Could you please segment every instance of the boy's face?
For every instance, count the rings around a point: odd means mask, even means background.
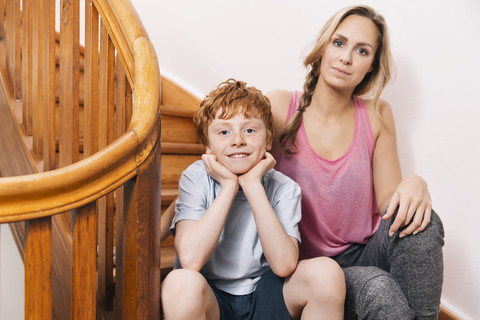
[[[215,118],[208,127],[208,140],[209,144],[206,148],[207,153],[215,154],[218,162],[235,174],[242,174],[247,172],[263,159],[266,151],[271,149],[271,142],[267,142],[267,133],[265,125],[262,119],[256,117],[246,118],[241,112],[229,119],[221,119],[218,117],[222,110],[218,110]]]

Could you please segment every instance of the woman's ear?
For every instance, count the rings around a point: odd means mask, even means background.
[[[207,154],[211,154],[211,151],[209,147],[207,146],[205,146],[206,150],[205,153]]]

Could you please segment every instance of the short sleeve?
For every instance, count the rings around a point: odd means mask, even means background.
[[[208,199],[210,191],[209,186],[211,183],[201,160],[199,160],[191,165],[184,171],[182,173],[179,183],[179,196],[175,205],[175,215],[170,228],[171,233],[175,236],[175,227],[178,222],[184,220],[199,220],[210,205]]]

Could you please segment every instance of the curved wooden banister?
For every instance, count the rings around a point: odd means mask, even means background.
[[[127,132],[114,142],[86,159],[62,168],[32,175],[0,178],[0,223],[33,219],[56,214],[75,208],[99,198],[118,187],[134,176],[137,168],[149,155],[157,139],[159,131],[160,78],[158,64],[153,46],[147,37],[140,20],[128,0],[117,0],[114,8],[105,1],[93,1],[102,9],[101,13],[107,27],[115,36],[111,38],[118,44],[117,50],[125,63],[125,71],[136,95],[133,101],[131,124]],[[116,18],[122,16],[122,21]]]
[[[106,26],[119,53],[121,59],[125,66],[127,77],[132,85],[133,87],[135,67],[133,67],[134,63],[134,44],[137,39],[143,37],[148,39],[147,33],[135,9],[130,1],[121,0],[115,2],[115,7],[113,7],[110,1],[106,1],[92,0],[101,16],[107,21]],[[125,22],[130,22],[134,21],[136,23],[126,23]]]

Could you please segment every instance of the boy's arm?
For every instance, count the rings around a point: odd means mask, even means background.
[[[253,213],[263,250],[266,258],[273,272],[280,277],[285,277],[291,274],[297,266],[299,254],[298,247],[298,241],[286,233],[270,203],[263,186],[261,182],[261,177],[270,169],[275,165],[275,161],[269,153],[266,153],[266,159],[263,160],[248,172],[239,177],[239,183],[248,200]]]
[[[238,184],[236,174],[221,180],[221,191],[199,220],[185,220],[179,221],[176,225],[176,232],[174,244],[180,264],[184,268],[199,271],[209,259],[215,249],[224,226],[229,211],[232,203],[238,190]],[[210,158],[211,154],[203,157],[204,163],[209,166],[217,166],[212,161],[217,161]]]

